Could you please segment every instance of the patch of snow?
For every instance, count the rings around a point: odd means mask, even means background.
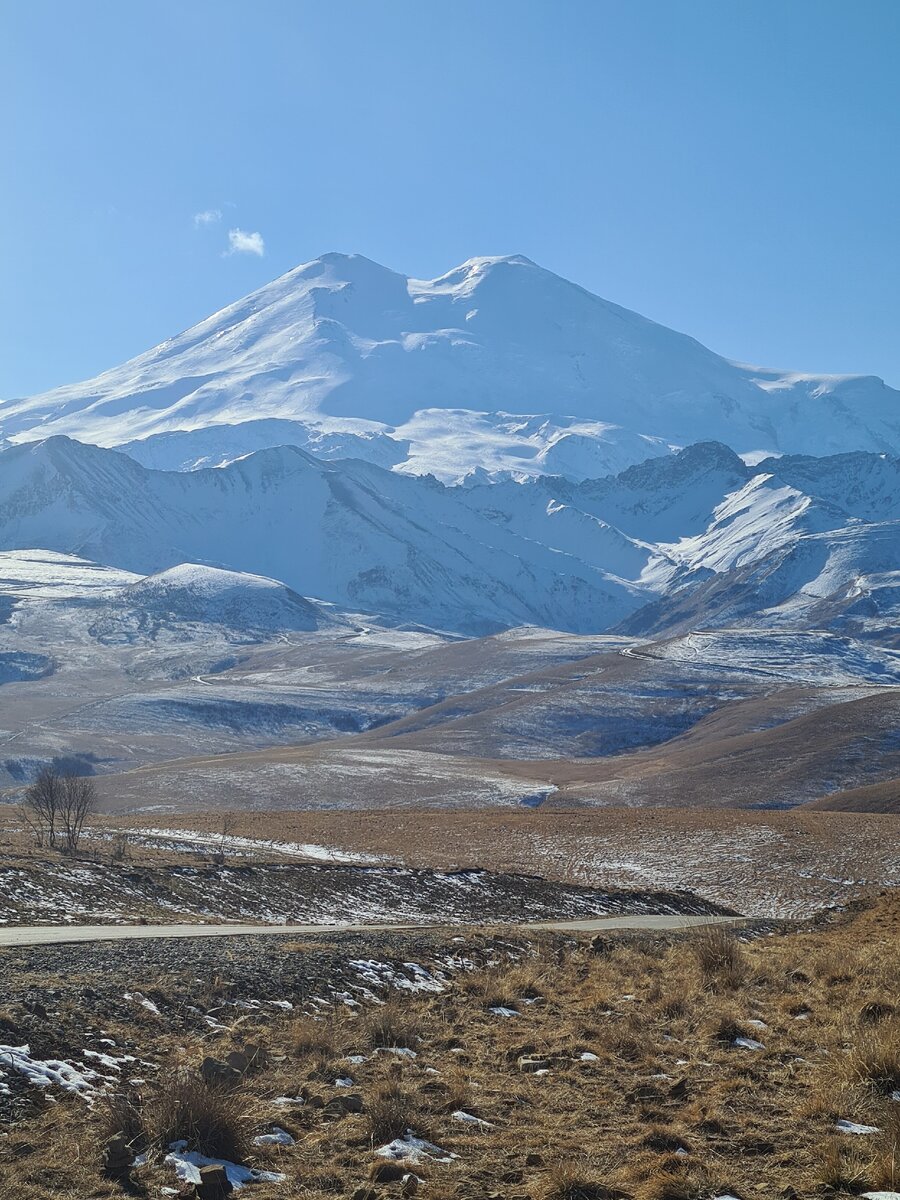
[[[274,1126],[270,1133],[259,1135],[253,1138],[253,1144],[259,1146],[294,1146],[296,1142],[292,1135],[280,1127]]]
[[[408,1129],[403,1137],[399,1137],[375,1150],[375,1155],[395,1161],[408,1161],[412,1163],[418,1163],[428,1159],[447,1164],[457,1158],[456,1154],[444,1150],[434,1144],[416,1136],[412,1130]]]
[[[463,1110],[456,1110],[451,1113],[452,1119],[467,1124],[486,1129],[493,1128],[493,1123],[489,1122]]]
[[[857,1123],[847,1119],[840,1119],[836,1122],[835,1127],[838,1131],[846,1134],[861,1135],[875,1134],[880,1132],[878,1127]]]
[[[0,1044],[0,1065],[8,1067],[25,1077],[31,1086],[42,1088],[56,1086],[74,1095],[78,1095],[89,1100],[93,1098],[97,1091],[105,1086],[107,1080],[96,1071],[83,1065],[56,1059],[43,1060],[32,1056],[29,1045],[12,1046]]]
[[[765,1046],[761,1043],[753,1039],[745,1037],[737,1037],[734,1042],[735,1046],[754,1051],[764,1050]]]
[[[137,1003],[148,1011],[157,1016],[162,1015],[157,1005],[151,1000],[143,995],[143,993],[138,991],[125,993],[123,999]]]
[[[201,1182],[200,1168],[207,1166],[219,1166],[224,1168],[228,1181],[236,1191],[248,1184],[265,1182],[276,1183],[284,1182],[286,1176],[282,1173],[246,1167],[226,1160],[206,1157],[198,1152],[185,1150],[184,1143],[174,1143],[165,1159],[165,1163],[174,1167],[178,1179],[183,1183],[191,1183],[196,1184]]]

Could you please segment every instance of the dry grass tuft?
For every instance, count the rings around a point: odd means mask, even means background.
[[[209,1157],[241,1162],[249,1150],[252,1125],[248,1110],[248,1102],[239,1090],[209,1086],[193,1071],[184,1070],[173,1073],[148,1100],[143,1109],[142,1122],[148,1143],[163,1147],[177,1141],[186,1141],[189,1147]]]
[[[372,1048],[415,1049],[420,1039],[421,1027],[414,1014],[409,1011],[408,1006],[393,999],[364,1017],[366,1036]]]
[[[741,944],[737,939],[733,931],[723,926],[716,925],[704,928],[693,937],[691,946],[705,985],[712,990],[736,990],[746,982],[749,972],[749,962]]]
[[[559,1163],[551,1167],[548,1171],[542,1188],[539,1194],[540,1200],[631,1200],[630,1194],[610,1183],[600,1181],[594,1178],[584,1169],[568,1163]]]
[[[866,1181],[869,1174],[863,1154],[857,1146],[849,1143],[844,1139],[832,1138],[825,1143],[822,1149],[817,1182],[820,1189],[827,1192],[858,1191]]]
[[[121,1136],[138,1152],[145,1148],[146,1141],[143,1117],[143,1102],[139,1093],[133,1090],[121,1092],[109,1093],[102,1096],[97,1106],[97,1136],[102,1145],[116,1137]]]
[[[373,1145],[378,1145],[390,1142],[404,1135],[408,1129],[415,1128],[418,1134],[423,1137],[423,1124],[421,1107],[410,1093],[405,1091],[400,1080],[394,1079],[384,1083],[377,1087],[367,1107],[367,1115],[370,1138]]]
[[[891,1093],[900,1089],[900,1020],[892,1019],[865,1028],[859,1032],[850,1055],[850,1068],[854,1076],[864,1083],[886,1093]]]
[[[881,1136],[880,1143],[876,1150],[874,1160],[870,1168],[870,1184],[875,1188],[887,1190],[900,1190],[900,1102],[895,1102],[891,1108]]]
[[[305,1014],[294,1020],[291,1030],[292,1051],[299,1057],[308,1057],[320,1060],[329,1060],[337,1055],[337,1036],[336,1019],[331,1015],[321,1018]]]
[[[645,1183],[641,1187],[638,1193],[638,1200],[697,1200],[701,1195],[701,1185],[699,1181],[693,1180],[676,1170],[663,1170]]]

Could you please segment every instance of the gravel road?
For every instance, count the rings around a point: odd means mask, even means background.
[[[364,924],[343,923],[331,925],[297,924],[283,925],[219,924],[215,925],[185,924],[115,926],[23,926],[0,929],[0,947],[6,947],[108,941],[241,936],[300,936],[349,933],[356,934],[435,930],[444,927],[438,924]],[[684,914],[635,914],[637,915],[534,922],[502,922],[503,927],[526,931],[540,930],[593,932],[607,930],[673,930],[738,920],[739,917]]]

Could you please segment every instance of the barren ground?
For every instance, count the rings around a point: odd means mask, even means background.
[[[238,939],[227,947],[167,942],[7,951],[0,986],[1,1040],[29,1052],[0,1051],[0,1103],[18,1123],[0,1139],[0,1183],[19,1200],[154,1195],[175,1186],[192,1153],[220,1156],[238,1170],[278,1173],[247,1184],[248,1200],[362,1196],[476,1200],[708,1200],[712,1197],[849,1197],[896,1188],[900,1182],[900,1023],[900,906],[895,892],[856,910],[794,930],[758,925],[741,934],[515,938],[491,933],[405,934],[376,938]],[[237,1068],[218,1084],[204,1085],[198,1069],[207,1055],[220,1063],[233,1051]],[[67,1085],[27,1082],[50,1066]]]

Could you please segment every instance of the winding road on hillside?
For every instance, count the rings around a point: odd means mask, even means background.
[[[69,926],[25,926],[0,928],[0,948],[40,945],[106,941],[245,936],[306,936],[318,934],[410,932],[465,928],[459,924],[361,924],[345,923],[330,925],[304,924],[282,925],[225,924],[205,925],[198,924]],[[679,930],[714,924],[733,923],[744,919],[739,917],[686,914],[644,914],[629,916],[620,914],[616,916],[518,923],[502,922],[501,927],[533,931],[601,932],[605,930]],[[480,922],[479,927],[489,926],[490,922]]]

